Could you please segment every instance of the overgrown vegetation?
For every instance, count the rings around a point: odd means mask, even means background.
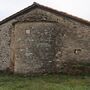
[[[9,75],[0,73],[0,90],[90,90],[90,77],[89,75],[79,76],[62,75],[50,75],[36,76],[38,77],[34,76],[33,77],[27,76],[29,77],[16,75],[7,74]]]

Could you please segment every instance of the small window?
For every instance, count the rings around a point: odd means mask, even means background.
[[[79,54],[81,51],[81,49],[75,49],[74,52],[75,54]]]
[[[26,30],[26,34],[30,34],[30,30]]]

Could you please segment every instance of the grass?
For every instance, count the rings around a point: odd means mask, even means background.
[[[90,78],[89,74],[88,76],[83,75],[85,76],[78,76],[62,75],[47,75],[30,77],[16,75],[2,74],[0,72],[0,90],[90,90]]]

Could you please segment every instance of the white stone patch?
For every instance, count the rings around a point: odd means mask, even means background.
[[[26,30],[26,34],[30,34],[30,30]]]
[[[35,41],[33,39],[29,39],[29,41]]]
[[[31,56],[33,54],[31,53],[25,53],[25,56]]]
[[[50,63],[53,61],[48,61]]]
[[[61,51],[58,51],[56,55],[57,58],[60,54],[61,56]]]
[[[58,64],[55,66],[59,67],[61,65]]]
[[[18,38],[17,41],[21,41],[21,38]]]
[[[56,61],[60,61],[60,59],[56,59]]]
[[[21,52],[25,50],[24,49],[20,49]]]

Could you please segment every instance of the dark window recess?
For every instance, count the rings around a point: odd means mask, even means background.
[[[75,54],[79,54],[81,51],[81,49],[75,49],[74,52]]]

